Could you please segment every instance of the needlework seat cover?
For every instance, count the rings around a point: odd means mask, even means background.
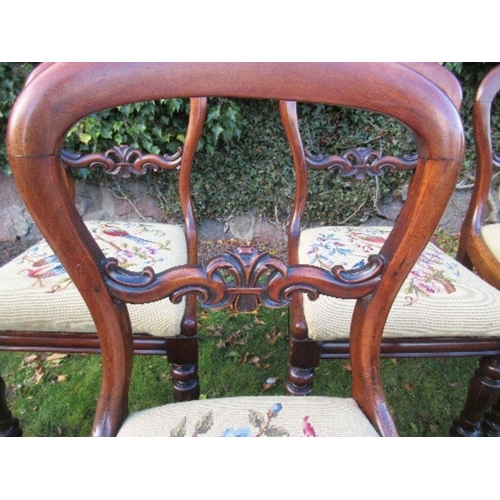
[[[46,242],[42,240],[0,269],[0,330],[26,331],[95,332],[95,327],[88,309],[76,287]],[[187,250],[184,232],[181,226],[153,223],[115,222],[94,221],[85,223],[106,256],[116,258],[122,267],[131,271],[142,271],[145,266],[152,266],[156,273],[187,262]],[[173,336],[180,333],[180,324],[185,308],[184,303],[173,305],[168,298],[154,303],[136,305],[128,304],[133,331],[137,333],[147,333],[157,336]]]
[[[500,223],[491,224],[481,227],[481,234],[486,244],[496,259],[496,260],[500,262]]]
[[[472,337],[485,336],[500,337],[500,292],[456,261],[430,242],[398,293],[387,320],[384,332],[384,337],[449,337],[468,336]],[[367,256],[378,252],[390,231],[391,227],[320,227],[304,230],[301,234],[299,252],[299,262],[329,269],[339,263],[347,268],[356,268],[366,263]],[[315,301],[311,301],[304,295],[304,311],[310,338],[320,341],[348,337],[351,319],[355,301],[321,296]]]
[[[249,397],[235,397],[175,403],[133,413],[126,419],[118,435],[120,437],[351,437],[378,437],[377,433],[355,401],[350,398],[279,396],[251,396]]]

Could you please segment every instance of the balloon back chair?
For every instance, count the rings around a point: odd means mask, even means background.
[[[93,426],[93,436],[219,436],[240,435],[267,436],[394,436],[398,434],[384,394],[379,367],[380,344],[384,325],[394,299],[433,234],[453,192],[463,156],[463,132],[458,110],[439,82],[434,83],[421,71],[399,63],[142,63],[57,63],[45,69],[26,86],[12,110],[8,132],[9,158],[19,191],[39,228],[82,295],[92,315],[101,344],[103,367],[103,379]],[[118,258],[103,253],[89,227],[82,222],[68,189],[61,147],[65,134],[78,119],[101,109],[143,100],[179,97],[199,99],[209,96],[284,101],[279,105],[287,110],[290,101],[309,102],[367,110],[396,118],[412,132],[417,146],[415,170],[407,200],[395,225],[380,248],[373,246],[367,260],[358,268],[342,262],[321,267],[310,263],[286,262],[247,246],[211,259],[205,267],[191,262],[166,269],[149,266],[138,272],[124,268]],[[356,303],[345,323],[350,325],[350,353],[352,369],[352,398],[340,398],[316,396],[293,397],[296,371],[309,373],[317,361],[310,342],[293,334],[287,395],[281,396],[252,396],[180,402],[128,414],[127,396],[130,382],[134,349],[128,304],[144,305],[169,298],[175,303],[195,295],[203,307],[251,311],[258,307],[297,307],[297,298],[305,293],[311,299],[333,296]],[[292,124],[284,120],[296,162],[300,161],[301,144]]]
[[[190,115],[184,148],[171,155],[146,154],[136,148],[120,145],[101,154],[75,154],[64,150],[60,151],[61,171],[73,200],[75,196],[73,170],[87,168],[123,178],[135,177],[151,172],[163,172],[167,170],[179,170],[179,193],[183,216],[183,226],[173,224],[104,220],[85,222],[86,229],[103,252],[110,258],[114,258],[125,268],[131,271],[154,265],[158,271],[184,264],[196,265],[197,261],[197,239],[190,194],[190,173],[194,152],[205,118],[206,98],[194,99],[190,103]],[[100,343],[92,316],[76,286],[46,241],[42,240],[0,269],[0,350],[72,353],[100,353]],[[134,354],[165,355],[171,364],[174,399],[180,401],[198,398],[196,297],[192,295],[179,303],[173,303],[167,299],[142,305],[128,304],[133,335],[132,341]],[[13,419],[6,405],[4,381],[0,378],[0,435],[20,435],[22,431],[17,419]],[[42,73],[49,70],[53,63],[44,63],[35,68],[26,83],[26,89]],[[61,227],[55,219],[52,224]]]
[[[400,288],[386,322],[381,343],[381,357],[407,357],[483,356],[475,378],[469,390],[469,401],[461,417],[453,422],[450,432],[456,436],[470,436],[479,434],[480,415],[484,412],[484,405],[498,397],[500,386],[500,295],[497,290],[443,251],[431,240]],[[361,179],[379,176],[389,171],[410,170],[416,172],[418,158],[383,156],[379,152],[364,148],[351,150],[342,155],[316,156],[303,148],[299,129],[296,103],[288,102],[281,105],[282,119],[293,151],[297,182],[297,191],[294,214],[289,230],[289,264],[306,264],[328,269],[337,261],[348,267],[367,263],[369,254],[382,248],[398,226],[402,212],[394,228],[387,227],[361,226],[357,227],[329,226],[313,227],[301,231],[301,222],[306,203],[308,170],[323,170],[329,173]],[[347,319],[354,309],[354,302],[327,296],[312,301],[306,296],[296,295],[292,300],[290,320],[291,342],[291,356],[288,392],[307,395],[311,393],[314,374],[310,357],[305,364],[301,358],[305,343],[319,366],[320,360],[347,358],[352,354],[349,347],[350,331]],[[455,78],[438,64],[413,66],[415,70],[423,72],[444,91],[458,108],[462,98]],[[434,200],[428,199],[422,209],[426,214]],[[491,177],[491,152],[489,162]],[[487,199],[484,190],[483,203]]]
[[[500,89],[500,66],[496,66],[485,76],[478,89],[473,106],[473,125],[476,153],[476,169],[475,182],[471,199],[461,230],[461,235],[457,259],[465,266],[475,272],[494,287],[500,290],[500,223],[485,224],[488,208],[488,202],[493,179],[493,173],[500,171],[500,158],[493,148],[492,133],[492,105]],[[470,385],[469,392],[465,407],[459,418],[454,423],[454,428],[467,435],[477,435],[481,430],[488,436],[500,436],[500,347],[487,356],[482,357]],[[499,309],[496,303],[486,303],[487,307]],[[491,411],[484,413],[492,406]]]

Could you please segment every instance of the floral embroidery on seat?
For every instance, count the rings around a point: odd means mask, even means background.
[[[168,234],[160,229],[154,228],[146,224],[121,222],[119,223],[107,223],[89,224],[89,229],[95,238],[106,257],[117,259],[120,265],[125,268],[134,268],[138,270],[148,266],[153,266],[165,260],[159,253],[160,250],[168,250],[171,241],[164,239]],[[53,293],[66,289],[72,281],[46,241],[32,247],[13,261],[20,269],[17,273],[33,280],[32,286],[39,286],[47,289],[47,293]],[[46,286],[46,279],[51,279],[50,285]],[[60,275],[60,279],[54,283],[53,278],[57,278]]]
[[[345,227],[318,234],[307,252],[310,264],[329,269],[336,265],[342,265],[348,268],[356,268],[364,265],[368,255],[379,252],[389,232],[378,228],[349,228]],[[459,267],[455,262],[443,259],[443,252],[438,249],[431,243],[424,251],[409,275],[402,289],[404,296],[405,305],[410,306],[421,298],[443,293],[450,294],[454,293],[456,289],[453,283],[460,274]]]
[[[291,434],[283,427],[274,425],[273,420],[277,418],[284,406],[280,403],[274,403],[265,413],[250,409],[248,415],[248,420],[250,425],[245,425],[225,428],[220,435],[220,437],[287,437]],[[213,412],[209,411],[195,423],[194,431],[190,436],[195,437],[208,434],[214,423]],[[184,416],[177,426],[170,433],[170,437],[185,437],[187,434],[187,425],[188,417]],[[302,429],[305,436],[310,437],[316,437],[316,433],[312,425],[308,422],[309,416],[304,416],[302,424]]]
[[[314,428],[308,420],[310,416],[304,416],[302,424],[302,428],[303,432],[306,437],[317,437],[316,433]]]

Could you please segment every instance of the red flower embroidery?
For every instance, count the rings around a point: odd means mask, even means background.
[[[302,424],[302,428],[303,432],[306,437],[316,437],[316,433],[313,426],[308,422],[309,416],[304,416]]]

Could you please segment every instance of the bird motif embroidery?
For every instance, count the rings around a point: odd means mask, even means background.
[[[45,288],[44,280],[60,276],[63,277],[57,283],[50,287],[50,293],[63,289],[70,285],[72,282],[67,274],[65,269],[54,255],[50,255],[45,258],[39,259],[34,263],[32,268],[28,268],[22,269],[19,273],[34,280],[34,282],[31,286],[39,285],[41,287]]]
[[[163,239],[166,233],[138,224],[131,225],[126,223],[118,225],[107,223],[99,223],[97,224],[89,224],[89,229],[96,239],[104,254],[108,257],[116,258],[122,267],[129,268],[142,269],[147,266],[151,266],[164,260],[164,256],[160,255],[160,250],[168,249],[171,241]],[[20,274],[34,281],[31,286],[39,286],[46,289],[49,294],[65,289],[73,283],[60,262],[47,243],[43,242],[16,259],[17,266],[21,266]],[[151,239],[147,239],[132,233],[130,228],[139,233],[151,233]],[[160,238],[160,242],[154,241]]]

